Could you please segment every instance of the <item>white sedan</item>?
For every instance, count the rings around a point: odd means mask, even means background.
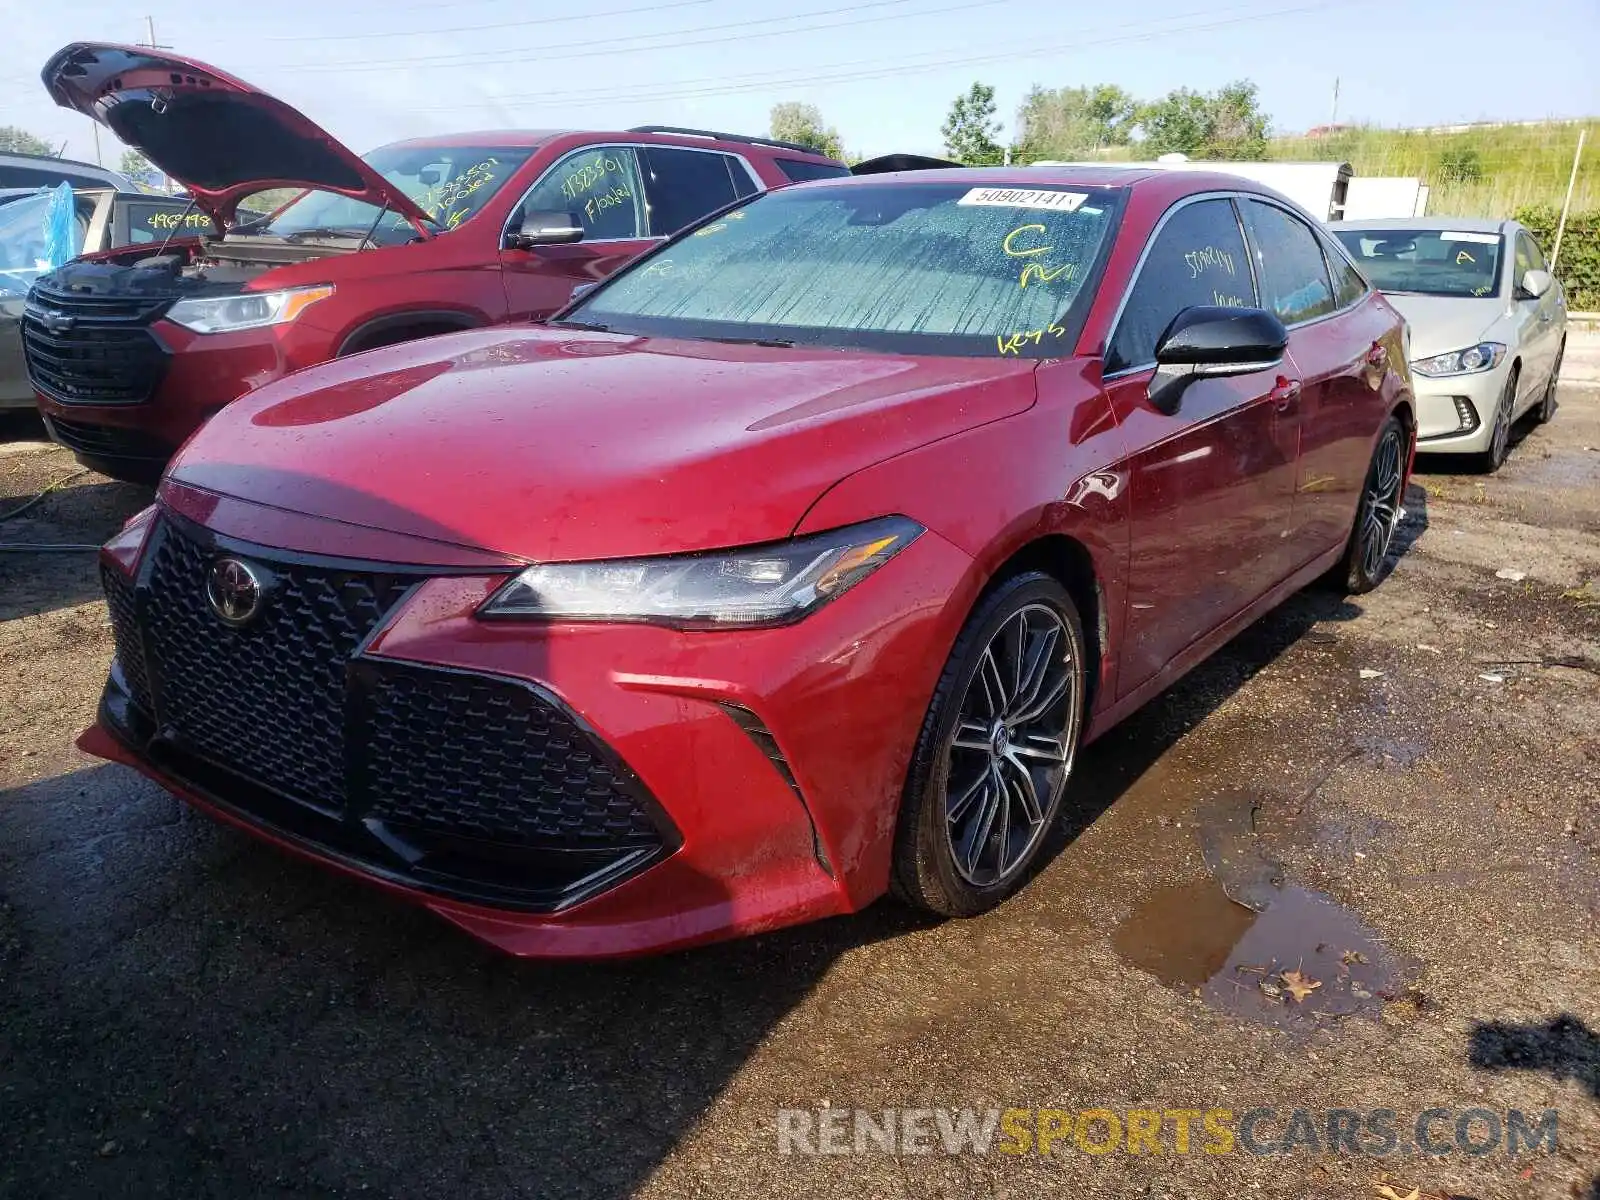
[[[1411,364],[1418,407],[1418,452],[1473,456],[1483,471],[1495,471],[1506,458],[1512,424],[1532,408],[1542,423],[1553,415],[1558,374],[1566,337],[1566,311],[1563,293],[1531,233],[1515,221],[1452,218],[1333,222],[1328,226],[1372,282],[1409,321]]]

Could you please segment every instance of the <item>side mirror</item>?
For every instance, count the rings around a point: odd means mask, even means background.
[[[584,231],[577,215],[569,212],[544,211],[535,210],[524,213],[520,225],[506,236],[507,248],[528,250],[539,246],[577,243],[583,239]]]
[[[1157,369],[1149,385],[1149,400],[1157,410],[1169,416],[1177,411],[1184,391],[1198,378],[1240,375],[1271,369],[1280,363],[1289,337],[1285,325],[1274,313],[1256,308],[1197,306],[1180,311],[1158,340],[1156,352]]]
[[[1525,272],[1517,291],[1517,298],[1522,299],[1539,299],[1549,292],[1555,281],[1550,272],[1540,269],[1531,269]]]

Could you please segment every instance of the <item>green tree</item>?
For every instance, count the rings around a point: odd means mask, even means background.
[[[1269,118],[1260,108],[1256,85],[1244,79],[1227,85],[1210,94],[1182,87],[1143,108],[1139,118],[1148,151],[1153,155],[1180,152],[1193,157],[1227,159],[1264,159]]]
[[[54,148],[44,140],[20,128],[12,126],[0,126],[0,151],[47,155],[55,154]]]
[[[159,173],[141,152],[131,148],[124,151],[119,161],[118,169],[120,173],[130,178],[148,183],[153,182]]]
[[[1004,152],[997,139],[1001,131],[1001,124],[995,117],[994,88],[975,81],[967,92],[954,101],[948,117],[941,130],[947,152],[956,160],[967,165],[993,165],[1003,162]]]
[[[1018,112],[1018,157],[1023,161],[1082,157],[1110,146],[1126,145],[1130,140],[1140,109],[1135,98],[1117,85],[1101,84],[1088,87],[1066,87],[1053,90],[1034,85]]]
[[[771,137],[814,147],[822,154],[842,160],[844,151],[841,138],[836,129],[826,124],[820,111],[815,105],[793,101],[776,103],[769,112],[769,133]]]

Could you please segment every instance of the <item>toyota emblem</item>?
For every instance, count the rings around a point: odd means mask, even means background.
[[[211,608],[221,621],[235,627],[245,625],[255,617],[260,609],[264,591],[262,579],[250,565],[236,558],[224,557],[214,561],[209,568],[206,579],[206,595]]]

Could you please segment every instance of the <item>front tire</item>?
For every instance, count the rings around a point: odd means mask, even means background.
[[[1565,349],[1565,340],[1563,339],[1553,363],[1551,373],[1544,396],[1536,412],[1536,422],[1543,425],[1553,419],[1557,405],[1557,395],[1559,376]]]
[[[1497,404],[1488,448],[1480,455],[1478,465],[1481,472],[1493,474],[1504,463],[1509,451],[1510,433],[1513,422],[1520,371],[1514,366],[1508,377],[1505,387]]]
[[[1053,576],[1031,571],[1006,580],[982,600],[963,628],[937,685],[911,764],[898,823],[891,887],[901,900],[944,916],[972,916],[992,908],[1019,889],[1028,878],[1057,814],[1075,757],[1085,707],[1087,658],[1081,620],[1069,594]]]
[[[1373,590],[1385,576],[1388,553],[1400,518],[1404,462],[1405,431],[1399,419],[1391,414],[1380,432],[1369,468],[1344,558],[1333,574],[1334,581],[1348,594],[1360,594]]]

